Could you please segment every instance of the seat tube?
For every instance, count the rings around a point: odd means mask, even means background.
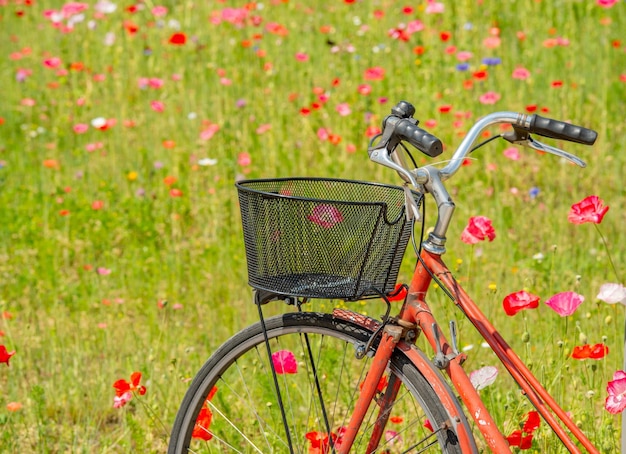
[[[349,454],[357,434],[368,410],[377,392],[380,381],[387,368],[394,350],[402,335],[402,328],[398,326],[386,326],[383,330],[382,337],[366,376],[349,423],[337,449],[338,454]]]

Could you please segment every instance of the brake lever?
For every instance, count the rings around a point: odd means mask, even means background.
[[[523,146],[537,150],[537,151],[549,153],[565,159],[583,168],[586,168],[586,162],[574,155],[557,148],[548,145],[533,139],[528,132],[518,128],[514,128],[514,131],[502,134],[503,138],[511,143]]]
[[[524,145],[539,151],[550,153],[565,159],[583,168],[586,167],[586,162],[578,157],[572,154],[551,146],[544,144],[529,137],[526,144]]]

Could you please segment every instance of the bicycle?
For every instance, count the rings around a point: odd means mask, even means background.
[[[241,452],[422,452],[430,448],[448,453],[479,452],[466,412],[484,439],[485,446],[496,453],[510,452],[509,444],[496,425],[462,366],[467,356],[457,348],[457,325],[450,321],[450,341],[430,311],[425,295],[435,281],[480,333],[549,426],[570,452],[580,452],[576,441],[589,452],[599,452],[536,379],[459,284],[440,257],[445,253],[446,234],[455,206],[443,183],[455,174],[469,154],[495,137],[562,157],[584,168],[585,162],[571,154],[533,139],[530,133],[592,146],[597,136],[596,131],[540,116],[508,112],[495,112],[478,120],[470,129],[445,167],[407,165],[406,156],[413,159],[404,141],[432,158],[442,153],[442,142],[418,126],[413,105],[403,101],[383,121],[382,133],[369,144],[369,159],[397,171],[404,181],[403,186],[330,179],[294,178],[238,181],[249,280],[261,320],[231,337],[210,357],[195,378],[185,396],[174,424],[168,453],[228,451]],[[302,307],[311,297],[352,301],[378,297],[386,302],[386,314],[379,320],[345,309],[334,309],[332,313],[304,312]],[[423,223],[419,247],[412,232],[423,215],[425,193],[433,196],[439,213],[433,231],[424,239]],[[397,287],[396,282],[402,257],[411,238],[418,259],[409,286]],[[296,311],[265,319],[262,306],[277,299],[294,306]],[[513,125],[510,130],[471,147],[484,129],[499,122]],[[390,299],[398,298],[398,290],[406,290],[398,315],[391,316]],[[430,359],[414,342],[423,335],[435,354]],[[389,423],[401,419],[401,430],[391,430]],[[452,387],[465,405],[464,411]]]

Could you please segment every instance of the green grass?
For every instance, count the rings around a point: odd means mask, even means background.
[[[607,10],[592,2],[571,0],[558,2],[447,2],[444,15],[427,15],[419,2],[411,15],[402,14],[403,3],[390,1],[354,2],[267,2],[252,13],[263,18],[262,25],[211,24],[209,17],[228,5],[220,2],[163,2],[170,10],[164,19],[151,17],[152,1],[134,15],[120,1],[115,12],[95,19],[93,5],[71,33],[61,33],[43,15],[45,4],[0,6],[0,74],[2,98],[0,105],[0,311],[11,313],[0,320],[0,343],[17,352],[8,368],[0,364],[0,447],[7,452],[163,452],[170,425],[190,379],[220,342],[257,318],[247,281],[235,180],[242,177],[319,176],[399,183],[394,173],[367,161],[365,128],[379,125],[393,104],[403,99],[415,104],[420,121],[436,120],[430,131],[444,140],[446,160],[474,120],[493,110],[523,111],[530,104],[549,110],[545,115],[595,128],[600,136],[594,148],[555,142],[588,161],[584,170],[526,149],[515,163],[502,155],[506,142],[493,143],[473,154],[472,166],[462,168],[448,186],[457,206],[445,257],[471,295],[582,428],[605,452],[617,451],[620,419],[603,410],[607,382],[623,363],[624,309],[595,301],[600,284],[617,281],[597,232],[592,226],[567,223],[568,207],[589,194],[599,195],[611,208],[600,227],[624,283],[624,156],[625,42],[626,10],[622,2]],[[500,308],[504,296],[525,287],[545,300],[556,292],[575,290],[587,300],[566,322],[545,306],[508,318]],[[530,407],[501,370],[497,382],[483,392],[504,432],[510,434]],[[134,372],[141,371],[148,393],[121,409],[113,409],[113,382]],[[498,238],[471,248],[459,240],[468,216],[483,215],[493,219]],[[462,346],[473,344],[467,370],[496,363],[466,322],[460,320]],[[605,360],[591,363],[568,358],[583,333],[591,344],[605,341],[611,352]],[[405,43],[388,37],[389,29],[419,18],[425,26]],[[71,128],[99,117],[117,119],[114,127],[77,134]],[[502,64],[487,68],[488,78],[463,88],[486,57],[500,57]],[[432,293],[430,303],[443,318],[461,318],[441,294]],[[558,444],[543,425],[532,450],[555,453]],[[184,46],[169,45],[169,19],[176,20],[189,39]],[[482,44],[494,26],[500,29],[501,47],[489,50]],[[386,69],[383,81],[364,81],[363,72],[374,65]],[[299,111],[317,101],[320,91],[329,95],[328,103],[304,117]],[[457,51],[472,51],[468,72],[457,71]],[[161,89],[137,88],[141,77],[164,79]],[[377,303],[345,305],[378,316],[384,309]],[[482,105],[477,98],[489,90],[501,95],[496,105]],[[175,176],[183,197],[171,197],[164,177]],[[320,127],[342,137],[338,145],[317,138]],[[514,80],[510,73],[520,65],[532,72],[528,80]],[[266,31],[268,21],[286,26],[287,37]],[[220,127],[210,141],[199,138],[210,123]],[[60,57],[62,65],[52,70],[41,63],[48,57]],[[408,254],[400,276],[407,281],[414,259]],[[568,38],[568,46],[545,47],[546,39]],[[334,107],[347,102],[353,113],[340,117]],[[239,153],[249,153],[252,164],[242,167],[237,161]],[[366,82],[373,87],[370,96],[359,95],[357,87]],[[140,27],[133,37],[124,31],[124,20]],[[15,79],[19,68],[32,71],[23,83]],[[163,101],[164,113],[152,111],[150,101]],[[8,412],[8,402],[22,402],[21,411]],[[204,157],[218,160],[214,166],[198,165]],[[115,33],[115,44],[103,45],[107,33]],[[298,51],[309,55],[306,63],[293,57]],[[100,142],[103,146],[89,153],[85,146]],[[534,200],[527,195],[534,186],[541,190]],[[96,199],[105,202],[102,210],[91,209]],[[451,113],[440,113],[441,105],[452,105]],[[56,160],[57,166],[44,167],[44,160]],[[386,12],[381,19],[374,19],[374,10]],[[440,40],[443,31],[452,34],[447,42]],[[339,302],[320,302],[327,310]],[[271,129],[259,134],[258,127],[269,124]],[[418,155],[420,165],[431,161]]]

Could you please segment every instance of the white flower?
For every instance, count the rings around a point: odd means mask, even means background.
[[[498,373],[498,369],[493,366],[486,366],[481,368],[470,373],[469,377],[472,384],[476,390],[480,390],[494,383],[497,377]]]
[[[110,14],[117,10],[117,5],[107,0],[101,0],[96,3],[95,8],[98,12],[106,14]]]
[[[101,117],[96,117],[98,118],[94,118],[91,122],[91,124],[94,128],[99,129],[105,125],[106,125],[107,122],[105,118]]]
[[[212,166],[216,164],[217,164],[218,160],[216,159],[208,158],[204,158],[197,161],[200,166]]]
[[[626,289],[623,285],[616,283],[606,283],[601,286],[598,294],[596,298],[609,304],[613,304],[620,303],[626,305]]]

